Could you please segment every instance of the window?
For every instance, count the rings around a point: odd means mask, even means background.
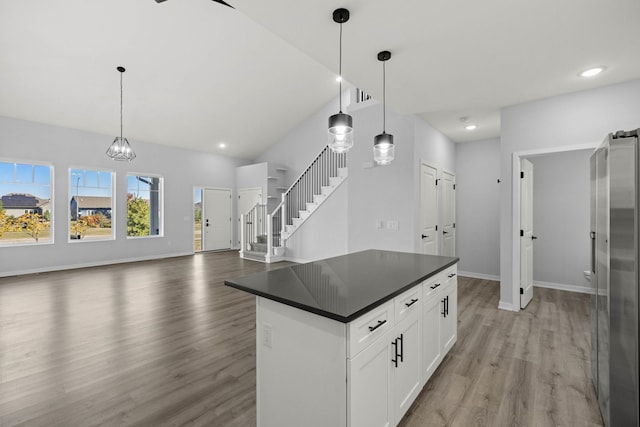
[[[162,209],[162,189],[163,179],[160,177],[133,175],[127,175],[127,237],[162,236],[163,232]]]
[[[112,216],[114,195],[113,172],[109,171],[82,169],[69,169],[69,232],[70,240],[84,240],[88,241],[103,240],[112,240],[114,235],[113,231]]]
[[[52,231],[53,219],[52,186],[53,167],[49,164],[18,163],[14,162],[0,161],[0,246],[42,243],[53,243]]]

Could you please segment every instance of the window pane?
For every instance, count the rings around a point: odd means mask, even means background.
[[[0,183],[12,183],[14,180],[15,163],[0,162]]]
[[[20,164],[8,162],[0,162],[0,246],[40,243],[49,243],[53,240],[51,233],[53,218],[51,198],[51,183],[52,167],[47,165]]]
[[[141,176],[129,175],[127,179],[128,186],[127,191],[127,235],[131,237],[138,236],[145,236],[162,235],[161,206],[162,179],[158,177]]]
[[[70,240],[77,241],[84,241],[107,240],[113,239],[112,214],[113,203],[112,172],[104,171],[77,169],[70,169],[69,174],[70,179],[69,226]]]

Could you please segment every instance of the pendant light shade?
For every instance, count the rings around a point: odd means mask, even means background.
[[[117,69],[120,73],[120,136],[116,137],[106,152],[107,156],[114,160],[121,161],[132,161],[136,156],[127,139],[123,137],[123,121],[122,117],[123,103],[123,89],[122,78],[125,71],[124,67],[119,66]]]
[[[377,165],[388,165],[393,161],[395,154],[395,148],[393,139],[393,135],[386,133],[385,129],[386,115],[386,74],[385,64],[391,57],[391,53],[388,51],[380,51],[377,56],[378,60],[382,62],[383,66],[383,132],[380,134],[375,136],[373,150],[374,160]]]
[[[342,60],[342,24],[349,20],[349,10],[340,7],[333,12],[333,21],[340,24],[340,44],[339,67],[339,113],[330,116],[328,122],[328,144],[331,150],[337,153],[346,153],[353,145],[353,131],[352,116],[342,112],[342,70],[341,66]]]

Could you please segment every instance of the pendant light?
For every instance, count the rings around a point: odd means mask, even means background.
[[[342,24],[349,20],[349,10],[340,7],[333,12],[333,21],[340,24],[340,48],[339,71],[339,113],[330,116],[328,120],[328,128],[329,146],[333,152],[340,153],[346,153],[353,145],[353,136],[352,117],[342,112]]]
[[[374,136],[374,145],[373,150],[375,163],[379,165],[389,165],[394,158],[395,151],[393,139],[393,135],[387,134],[385,130],[386,114],[386,85],[385,64],[391,57],[391,53],[388,51],[380,51],[377,56],[378,60],[382,62],[383,66],[383,131],[381,134]]]
[[[106,152],[106,153],[111,159],[121,161],[132,161],[136,156],[127,139],[123,137],[123,121],[122,117],[123,103],[123,84],[122,86],[123,75],[125,68],[118,65],[117,69],[120,73],[120,136],[116,137]]]

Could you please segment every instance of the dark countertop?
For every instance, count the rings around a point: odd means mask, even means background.
[[[351,322],[362,315],[437,273],[458,262],[458,258],[378,250],[364,251],[264,272],[225,281],[226,285],[291,306],[345,323]]]

